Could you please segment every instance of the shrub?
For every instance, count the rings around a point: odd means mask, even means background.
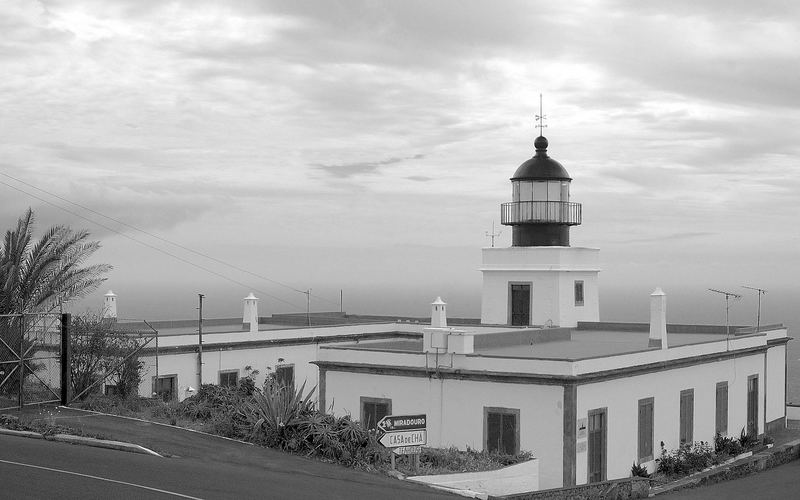
[[[692,444],[685,444],[680,446],[677,450],[667,451],[662,441],[661,444],[661,455],[656,461],[658,462],[657,471],[669,475],[681,475],[690,474],[704,469],[719,462],[719,461],[712,448],[707,442],[700,441]]]
[[[714,450],[717,455],[735,456],[740,454],[743,450],[738,440],[727,436],[721,436],[718,432],[715,436],[714,445]]]
[[[756,436],[752,434],[747,433],[745,428],[742,428],[739,439],[739,443],[744,450],[751,448],[758,444],[758,440]]]
[[[631,469],[631,477],[640,477],[649,478],[649,474],[646,467],[639,464],[633,463]]]

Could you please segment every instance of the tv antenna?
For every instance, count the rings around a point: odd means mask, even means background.
[[[758,295],[757,323],[757,327],[756,331],[757,333],[760,329],[761,303],[762,296],[766,294],[766,290],[761,288],[742,285],[742,288],[744,288],[756,291]]]
[[[542,95],[540,92],[540,99],[539,114],[535,115],[535,121],[538,122],[535,126],[535,128],[539,128],[539,133],[541,137],[543,134],[543,128],[547,128],[547,125],[544,124],[544,121],[547,117],[543,113],[542,99]]]
[[[495,224],[493,220],[492,222],[492,229],[491,233],[487,231],[485,233],[486,237],[490,237],[491,239],[491,247],[494,248],[495,244],[495,238],[500,236],[502,234],[502,230],[495,232]]]
[[[708,290],[725,296],[726,306],[726,336],[729,336],[729,310],[730,304],[729,302],[732,297],[737,300],[741,299],[741,295],[732,292],[714,289],[708,289]]]

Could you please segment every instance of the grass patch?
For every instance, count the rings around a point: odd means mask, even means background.
[[[46,437],[58,434],[65,434],[98,439],[110,439],[102,434],[85,432],[84,430],[62,425],[55,423],[56,416],[51,412],[42,412],[39,416],[26,420],[22,420],[15,416],[8,414],[0,414],[0,427],[11,430],[35,432],[41,434]]]

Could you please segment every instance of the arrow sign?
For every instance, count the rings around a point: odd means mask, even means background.
[[[418,414],[416,415],[392,415],[383,417],[376,425],[378,429],[386,433],[399,431],[412,430],[422,430],[426,429],[426,414]]]
[[[390,432],[383,435],[379,440],[380,444],[388,448],[393,448],[415,446],[421,446],[427,443],[427,430],[408,430],[404,431]]]

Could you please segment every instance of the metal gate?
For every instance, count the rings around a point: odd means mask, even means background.
[[[61,315],[57,313],[44,313],[40,314],[22,314],[0,315],[0,410],[19,408],[27,405],[56,402],[61,400]]]

